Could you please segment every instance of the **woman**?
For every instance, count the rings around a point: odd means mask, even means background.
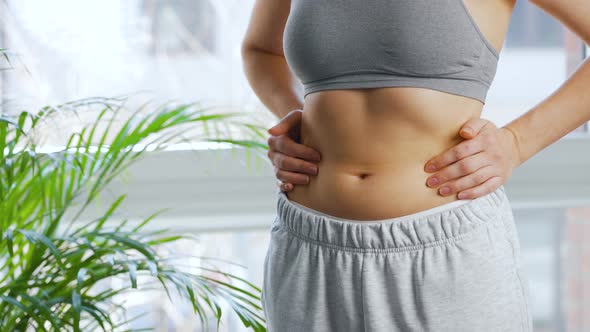
[[[271,240],[265,260],[262,299],[269,331],[532,331],[527,280],[520,263],[520,247],[510,204],[503,186],[513,169],[544,148],[590,119],[590,98],[583,87],[590,86],[590,65],[587,60],[562,87],[533,109],[501,129],[480,118],[487,92],[492,82],[515,0],[478,2],[473,0],[401,1],[256,0],[242,48],[245,72],[256,95],[282,122],[270,131],[269,156],[281,181],[303,184],[277,193],[277,215],[271,227]],[[558,2],[534,0],[537,5],[559,19],[588,42],[590,38],[590,26],[584,18],[590,14],[588,1]],[[428,161],[438,167],[434,175],[425,169]],[[446,186],[452,189],[447,195],[432,189]],[[318,166],[310,178],[305,175],[309,166]],[[457,135],[458,130],[470,127],[473,133]],[[439,183],[425,182],[435,176]],[[464,190],[466,197],[455,195]]]

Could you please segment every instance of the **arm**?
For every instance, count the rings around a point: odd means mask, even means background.
[[[458,134],[466,140],[447,150],[426,162],[424,171],[428,173],[436,172],[425,181],[427,186],[437,189],[442,196],[458,194],[458,199],[474,199],[495,190],[509,179],[514,169],[543,149],[590,119],[590,59],[586,59],[577,69],[558,89],[527,112],[503,127],[498,129],[492,122],[479,118],[468,120]],[[589,44],[590,42],[590,3],[586,0],[528,0],[559,20],[568,28],[576,33]],[[440,191],[444,186],[450,189],[446,195]],[[432,165],[435,169],[428,169]]]
[[[320,159],[320,153],[314,149],[298,142],[299,140],[303,104],[298,95],[301,91],[301,85],[291,72],[284,56],[283,47],[283,35],[285,26],[290,10],[290,0],[256,0],[241,48],[244,72],[254,92],[265,106],[274,114],[281,119],[279,123],[267,131],[272,135],[268,138],[268,156],[274,166],[274,171],[278,181],[277,185],[284,191],[292,190],[294,184],[308,184],[310,175],[317,175],[316,164]]]
[[[299,83],[290,70],[285,59],[283,51],[283,34],[285,25],[290,9],[290,0],[256,0],[241,48],[244,72],[254,92],[265,106],[278,117],[282,118],[292,110],[303,108],[303,103],[298,96]]]
[[[543,149],[583,124],[590,120],[590,58],[587,58],[576,70],[558,89],[527,112],[504,126],[514,134],[519,153],[518,165],[522,163]],[[566,1],[552,0],[528,0],[559,20],[568,28],[579,35],[585,42],[590,44],[590,3],[586,0],[570,0]]]

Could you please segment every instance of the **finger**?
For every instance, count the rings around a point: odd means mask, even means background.
[[[463,138],[467,139],[471,139],[477,136],[477,135],[490,121],[485,119],[479,118],[472,118],[463,124],[461,128],[459,133]]]
[[[301,122],[302,110],[296,109],[290,112],[286,115],[274,126],[268,129],[268,133],[272,135],[280,135],[288,133],[293,126],[297,125]]]
[[[438,193],[442,196],[448,196],[456,194],[460,192],[480,185],[484,183],[489,179],[499,175],[495,167],[489,166],[484,166],[476,171],[457,179],[444,184],[439,188]],[[447,193],[443,193],[442,191],[445,187],[451,189]]]
[[[452,164],[459,160],[471,155],[481,152],[483,149],[482,139],[481,140],[479,136],[472,140],[465,140],[441,153],[430,160],[425,164],[425,172],[433,172],[442,169],[448,165]],[[429,168],[433,166],[435,168]]]
[[[280,169],[275,172],[276,173],[276,177],[284,182],[286,182],[294,184],[308,184],[310,180],[310,177],[304,174],[292,172],[281,170]]]
[[[287,182],[283,182],[279,180],[277,180],[277,185],[281,191],[285,192],[289,191],[293,189],[293,185],[292,184]]]
[[[271,155],[273,164],[276,169],[281,169],[287,171],[309,174],[310,175],[317,175],[318,171],[318,167],[316,164],[292,157],[277,152],[273,152]]]
[[[462,159],[459,161],[445,167],[441,170],[428,178],[426,183],[431,187],[436,187],[446,183],[468,175],[475,172],[481,168],[489,165],[493,165],[492,161],[486,153],[481,152]]]
[[[320,152],[306,145],[299,143],[295,141],[290,137],[286,135],[282,135],[280,136],[273,136],[269,137],[268,142],[269,150],[275,151],[296,158],[308,160],[313,161],[320,161],[321,157]]]
[[[474,199],[483,196],[492,192],[504,183],[503,179],[498,176],[494,176],[489,179],[480,185],[476,187],[465,190],[459,193],[458,198],[461,199]]]

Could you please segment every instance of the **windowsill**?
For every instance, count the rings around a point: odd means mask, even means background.
[[[178,150],[151,152],[132,166],[124,175],[125,180],[112,183],[105,192],[104,201],[100,210],[90,206],[83,219],[95,217],[98,211],[104,211],[113,198],[125,192],[127,197],[119,209],[123,217],[131,219],[145,217],[164,208],[169,209],[154,220],[154,225],[165,227],[174,226],[174,230],[211,230],[261,229],[269,226],[275,216],[277,188],[272,167],[264,152],[260,157],[252,153],[249,162],[244,148],[211,150]],[[572,135],[548,147],[528,160],[515,171],[505,186],[513,208],[573,206],[580,205],[590,206],[590,138]]]

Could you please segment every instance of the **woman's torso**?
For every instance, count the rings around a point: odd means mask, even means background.
[[[436,188],[427,187],[426,179],[433,174],[424,172],[425,163],[433,157],[463,141],[459,134],[461,126],[470,119],[480,117],[484,103],[476,99],[432,89],[409,87],[387,87],[383,88],[330,90],[311,93],[305,97],[301,129],[301,143],[320,151],[322,159],[318,164],[319,172],[305,185],[296,185],[287,195],[292,201],[333,216],[358,220],[380,220],[410,214],[457,200],[457,193],[446,196],[439,195]],[[492,2],[465,0],[466,5],[482,32],[499,53],[504,40],[515,0],[499,0]]]
[[[426,179],[433,174],[424,172],[425,163],[434,156],[462,141],[458,133],[463,123],[481,114],[482,103],[477,100],[455,96],[432,90],[404,87],[374,89],[325,91],[308,95],[304,103],[301,130],[301,143],[318,150],[323,158],[318,164],[318,174],[311,177],[308,185],[296,185],[288,194],[289,199],[308,207],[337,217],[360,220],[376,220],[405,215],[457,200],[456,195],[443,197],[437,194],[437,189],[426,186]]]

